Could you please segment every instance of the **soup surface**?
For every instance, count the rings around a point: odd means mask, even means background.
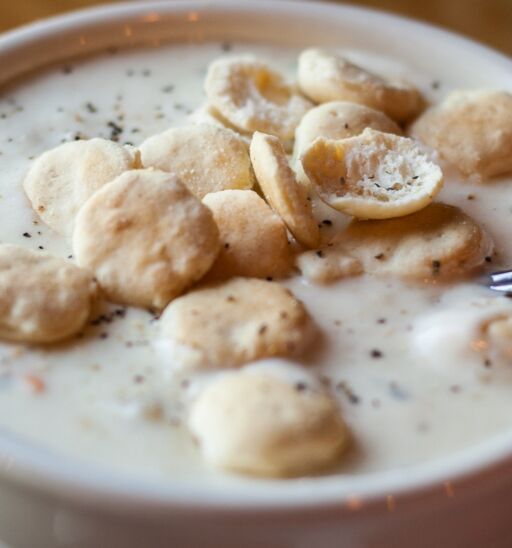
[[[333,474],[362,474],[412,466],[455,453],[509,430],[512,423],[512,369],[510,359],[489,360],[472,336],[473,327],[488,317],[512,310],[512,301],[492,293],[475,279],[451,285],[407,284],[398,280],[361,276],[321,288],[297,276],[285,282],[305,304],[325,335],[303,365],[322,375],[335,394],[354,436],[354,446]],[[152,312],[105,304],[95,312],[82,335],[68,343],[44,349],[0,343],[0,428],[61,454],[131,474],[191,482],[217,482],[223,475],[206,467],[183,422],[187,406],[203,379],[176,378],[152,341],[157,338],[158,320]],[[69,243],[57,236],[36,217],[23,193],[22,180],[33,157],[68,140],[100,136],[138,145],[149,136],[184,122],[204,101],[202,85],[208,63],[224,54],[250,52],[271,62],[293,78],[299,50],[253,44],[228,44],[210,43],[113,52],[44,70],[0,91],[0,241],[48,251],[72,259]],[[510,221],[512,214],[512,177],[481,183],[460,180],[447,168],[445,186],[437,200],[458,206],[480,223],[494,239],[497,252],[488,266],[490,271],[512,265]],[[418,86],[434,102],[449,92],[449,86],[392,60],[368,52],[347,51],[348,57],[388,76],[402,76]],[[347,220],[340,213],[316,203],[316,214],[324,232],[335,233]]]

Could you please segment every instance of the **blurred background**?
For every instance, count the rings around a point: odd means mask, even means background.
[[[357,0],[348,3],[381,9],[412,17],[443,26],[476,39],[512,56],[512,0]],[[0,32],[48,16],[75,9],[108,3],[104,0],[0,0]]]

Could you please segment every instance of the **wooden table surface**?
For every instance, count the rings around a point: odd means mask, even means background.
[[[356,0],[351,3],[373,7],[406,15],[444,26],[469,36],[512,55],[512,0]],[[0,32],[31,21],[55,14],[75,9],[108,3],[104,0],[0,0]]]

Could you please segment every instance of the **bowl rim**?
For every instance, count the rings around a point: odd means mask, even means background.
[[[395,470],[365,475],[367,486],[350,478],[343,478],[344,486],[340,494],[337,484],[341,478],[324,477],[285,481],[288,487],[261,480],[255,487],[251,481],[251,496],[242,493],[246,488],[241,483],[240,490],[227,492],[210,488],[206,490],[187,484],[156,482],[114,475],[95,466],[55,454],[0,429],[0,476],[6,481],[62,497],[79,504],[99,505],[105,508],[148,510],[201,511],[260,512],[298,510],[314,511],[332,509],[353,516],[355,510],[378,511],[391,495],[411,504],[415,501],[452,497],[455,483],[462,492],[475,492],[475,486],[499,484],[499,472],[512,468],[512,432],[492,439],[453,455],[409,468],[406,472]],[[512,69],[512,60],[505,55],[457,34],[422,22],[376,10],[337,3],[289,0],[248,0],[237,4],[230,0],[205,1],[197,0],[182,0],[175,2],[152,0],[106,5],[79,10],[26,25],[0,35],[0,59],[29,44],[36,44],[65,32],[77,32],[98,24],[109,25],[154,12],[168,14],[199,12],[205,9],[221,13],[226,10],[246,16],[253,14],[284,14],[293,7],[295,17],[307,17],[311,12],[326,18],[332,15],[369,19],[380,25],[399,25],[415,32],[429,33],[434,39],[447,40],[456,46],[472,52],[508,70]]]

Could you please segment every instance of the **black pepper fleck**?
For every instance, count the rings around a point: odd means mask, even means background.
[[[355,394],[353,390],[346,381],[341,381],[336,384],[336,390],[342,392],[348,399],[350,403],[355,405],[359,404],[361,400],[359,396]]]
[[[26,232],[24,234],[23,232],[23,237],[27,238],[31,238],[32,237],[30,233]]]
[[[439,275],[441,268],[441,262],[438,260],[433,260],[432,263],[432,274],[435,276]]]
[[[371,357],[377,359],[383,357],[383,352],[377,349],[372,349],[370,353]]]
[[[116,123],[110,120],[107,124],[111,131],[110,138],[113,141],[117,141],[119,140],[119,136],[123,133],[124,129]]]
[[[85,105],[86,110],[90,113],[97,113],[98,111],[98,109],[93,103],[89,102]]]

